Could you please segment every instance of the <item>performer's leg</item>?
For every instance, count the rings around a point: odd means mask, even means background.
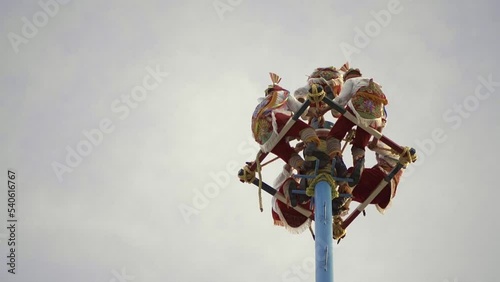
[[[349,120],[349,119],[342,115],[337,121],[331,129],[328,135],[327,140],[327,151],[331,158],[336,155],[340,155],[341,147],[341,142],[347,133],[355,124]],[[352,113],[352,111],[346,106],[346,110]]]
[[[370,134],[359,127],[358,126],[355,133],[355,137],[353,141],[351,150],[353,158],[353,163],[354,163],[359,159],[364,157],[365,153],[365,149],[368,144],[370,140],[371,136]]]
[[[350,174],[350,178],[353,180],[347,184],[351,187],[352,187],[356,186],[359,182],[361,178],[364,168],[364,164],[365,158],[363,157],[358,159],[354,162],[354,166],[351,173]]]
[[[281,139],[276,145],[271,152],[277,156],[285,162],[294,168],[298,170],[302,168],[304,161],[298,154],[290,145],[289,143],[284,140],[286,139]]]
[[[280,222],[278,224],[286,226],[292,228],[299,228],[303,226],[308,220],[308,218],[287,205],[287,204],[280,201],[276,200],[277,202],[273,208],[277,208],[275,209],[276,215],[272,214],[276,224],[276,219],[279,219]],[[289,188],[288,184],[292,184],[296,181],[292,179],[289,179],[283,183],[278,189],[278,191],[284,194],[288,194],[286,192]],[[300,201],[296,204],[309,211],[309,204],[301,204]]]
[[[301,120],[297,120],[291,128],[289,129],[285,135],[285,137],[288,137],[300,139],[306,143],[312,143],[319,144],[319,139],[316,134],[315,130],[310,126]],[[276,120],[278,127],[278,131],[281,131],[292,116],[286,114],[280,113],[275,113]]]
[[[365,201],[377,187],[380,182],[384,179],[385,175],[380,169],[375,167],[373,168],[368,168],[364,170],[358,183],[355,187],[352,194],[353,196],[353,200],[361,203]],[[373,200],[372,200],[371,204],[377,204],[383,199],[387,197],[387,185],[380,194]],[[389,199],[390,197],[390,185],[389,187]]]
[[[318,149],[318,147],[320,144],[320,140],[317,135],[315,130],[303,121],[298,120],[294,124],[288,131],[284,137],[299,138],[305,143],[306,147],[304,150],[304,155],[313,159],[309,160],[314,163],[316,159],[320,159],[320,167],[326,166],[329,162],[328,155],[324,152]],[[281,130],[289,120],[290,116],[280,113],[275,113],[278,129]],[[314,167],[311,162],[310,164],[303,168],[307,170],[312,169],[310,168]],[[290,163],[292,166],[296,167]]]
[[[339,215],[343,216],[344,214],[348,212],[350,203],[352,201],[352,197],[351,197],[343,195],[332,199],[332,212],[334,216]],[[339,193],[342,194],[352,194],[352,188],[350,188],[345,182],[341,184],[339,184]]]

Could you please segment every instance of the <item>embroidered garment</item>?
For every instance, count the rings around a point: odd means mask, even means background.
[[[354,95],[351,100],[355,110],[362,118],[369,119],[377,119],[381,118],[384,114],[384,106],[387,105],[387,100],[379,85],[378,85],[370,78],[369,85],[360,87],[358,91]]]
[[[312,222],[312,220],[293,209],[292,207],[280,201],[274,196],[272,199],[272,216],[274,224],[278,226],[282,226],[291,233],[296,234],[301,233],[309,228]],[[279,186],[278,191],[284,195],[287,194],[288,189],[291,182],[296,181],[292,178],[288,178]],[[310,208],[310,201],[304,202],[297,205],[301,207],[312,212]]]
[[[334,100],[338,104],[343,107],[347,105],[351,109],[352,109],[358,119],[362,125],[376,128],[382,125],[382,119],[384,112],[383,108],[387,104],[387,100],[379,85],[371,79],[360,77],[348,79],[344,84],[340,93]]]
[[[288,108],[286,103],[288,99],[289,95],[289,91],[277,91],[271,95],[265,96],[256,108],[252,116],[252,130],[254,138],[261,145],[268,141],[272,134],[277,131],[273,123],[273,111],[278,110],[286,112]]]
[[[298,112],[302,105],[294,96],[290,95],[289,90],[282,89],[264,97],[256,108],[252,116],[252,131],[254,138],[260,145],[262,152],[270,152],[277,141],[279,131],[284,125],[288,119],[278,121],[276,114],[280,113],[285,115],[287,117],[291,117],[293,113]],[[301,125],[299,120],[293,126],[301,128],[307,124]],[[307,114],[307,110],[304,113],[305,116]]]

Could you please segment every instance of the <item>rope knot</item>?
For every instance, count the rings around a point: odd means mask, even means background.
[[[255,171],[251,170],[250,166],[248,165],[246,165],[240,172],[240,173],[238,176],[240,180],[244,182],[251,183],[255,180]]]
[[[404,149],[402,153],[400,155],[399,161],[403,166],[405,169],[409,163],[413,163],[416,162],[417,158],[417,157],[416,153],[412,153],[410,147],[404,147]]]
[[[308,98],[311,102],[313,104],[319,105],[319,102],[322,101],[326,94],[322,87],[320,85],[316,84],[312,84],[310,89],[309,90],[307,98],[308,96]]]

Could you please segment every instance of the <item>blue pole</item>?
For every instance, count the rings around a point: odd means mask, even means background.
[[[325,181],[321,181],[315,185],[315,230],[316,236],[315,240],[316,282],[333,282],[333,237],[332,222],[333,224],[332,215],[332,200],[331,191],[333,188]]]

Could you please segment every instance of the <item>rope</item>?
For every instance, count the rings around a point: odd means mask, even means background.
[[[307,98],[312,102],[310,103],[314,103],[318,105],[320,101],[322,101],[325,96],[326,93],[323,90],[322,92],[314,93],[314,94],[309,92]],[[318,108],[319,110],[319,107]]]
[[[262,181],[263,183],[261,171],[261,166],[260,161],[258,156],[256,159],[257,169],[257,170],[259,177],[259,190],[258,188],[259,205],[260,211],[263,212],[262,194]]]
[[[398,156],[400,157],[399,161],[403,166],[405,169],[409,163],[415,163],[418,158],[416,154],[414,155],[410,153],[411,148],[409,147],[404,147],[403,152]],[[397,153],[394,149],[377,146],[376,150],[377,149],[386,151],[390,151],[393,154],[397,155]]]
[[[256,170],[258,174],[259,180],[259,187],[258,191],[259,205],[260,211],[263,212],[262,193],[262,183],[263,185],[262,175],[261,170],[262,172],[262,167],[270,163],[279,158],[280,157],[277,157],[263,164],[261,164],[261,162],[259,158],[261,156],[257,155],[255,163],[256,165]],[[242,175],[238,175],[241,181],[249,183],[252,183],[255,179],[255,171],[251,170],[250,166],[246,165],[243,169],[243,173]],[[295,149],[296,152],[300,152],[303,148],[302,144],[300,142]]]
[[[318,175],[310,182],[308,187],[306,189],[306,195],[310,197],[314,196],[315,187],[319,182],[324,181],[328,183],[332,189],[331,188],[332,195],[332,199],[337,198],[339,195],[338,191],[333,187],[336,187],[336,182],[332,175],[330,173],[330,168],[327,167],[318,171]]]

